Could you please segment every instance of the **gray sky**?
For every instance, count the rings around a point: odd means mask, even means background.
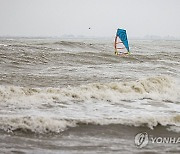
[[[142,37],[146,35],[172,36],[176,37],[180,37],[180,0],[0,0],[0,36],[7,36],[5,35],[14,36],[59,36],[67,34],[78,35],[108,37],[114,36],[117,28],[124,28],[128,31],[128,36],[133,37]]]

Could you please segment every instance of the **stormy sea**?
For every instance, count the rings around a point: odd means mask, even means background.
[[[113,39],[86,39],[24,38],[0,38],[0,153],[5,154],[32,154],[36,153],[41,154],[58,154],[60,153],[69,154],[118,153],[128,154],[133,153],[141,154],[146,153],[180,153],[180,41],[176,40],[129,40],[131,54],[124,56],[118,56],[114,54]]]

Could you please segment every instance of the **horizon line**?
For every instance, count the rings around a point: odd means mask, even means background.
[[[112,39],[116,36],[92,36],[76,35],[78,36],[73,35],[69,35],[55,36],[25,36],[21,35],[23,36],[17,35],[0,35],[0,38],[9,38],[7,39],[16,38],[27,38],[32,39],[30,38],[37,39],[35,38],[44,39],[48,38],[55,39]],[[148,35],[144,35],[146,36],[140,37],[136,36],[128,37],[129,40],[133,40],[137,39],[138,40],[180,40],[180,37],[168,36],[164,36]]]

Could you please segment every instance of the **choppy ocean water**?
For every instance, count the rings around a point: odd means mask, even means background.
[[[152,136],[174,137],[178,138],[180,133],[180,90],[179,86],[180,80],[180,41],[158,41],[130,40],[131,55],[122,57],[114,56],[113,45],[113,40],[76,40],[70,39],[66,40],[50,39],[0,39],[0,153],[108,153],[139,153],[154,152],[152,153],[176,152],[180,152],[180,143],[175,144],[151,143],[141,149],[137,148],[134,143],[135,135],[140,132],[146,132]]]

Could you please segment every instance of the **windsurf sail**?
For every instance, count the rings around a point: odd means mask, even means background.
[[[126,30],[122,29],[117,29],[117,33],[116,34],[114,46],[115,48],[115,54],[117,55],[126,54],[130,54],[129,43],[128,45],[128,40],[126,32]]]

